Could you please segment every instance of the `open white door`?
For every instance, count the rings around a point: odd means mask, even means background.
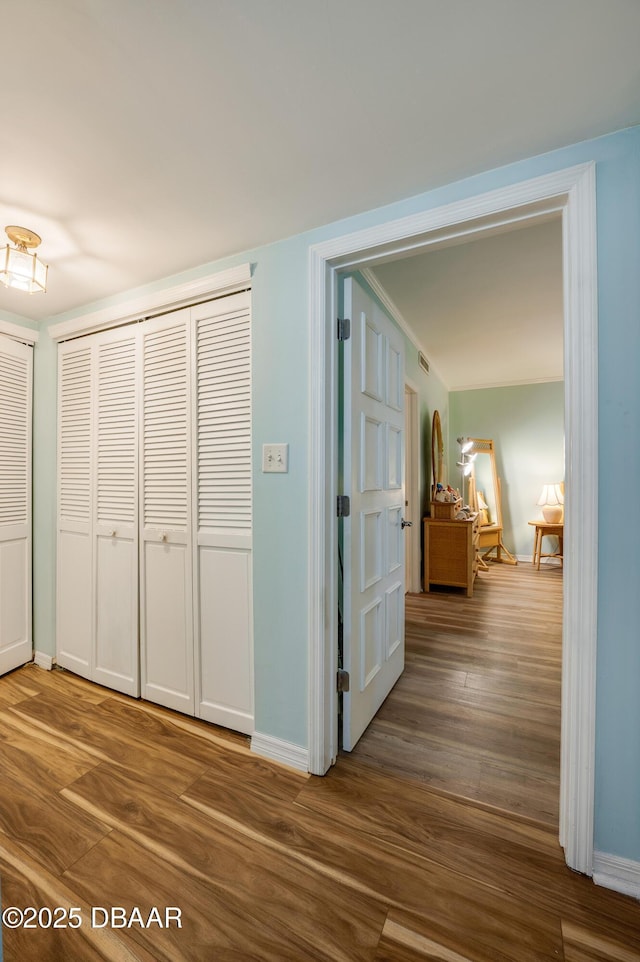
[[[32,348],[0,335],[0,675],[32,660],[31,620],[31,463],[32,401]]]
[[[351,337],[345,342],[343,423],[344,465],[344,493],[350,495],[350,515],[344,519],[343,536],[344,591],[343,596],[344,639],[343,644],[343,667],[349,674],[350,690],[343,695],[343,748],[351,751],[404,669],[404,630],[405,552],[403,529],[404,485],[404,347],[401,333],[367,293],[352,279],[346,279],[344,289],[344,315],[351,320]]]

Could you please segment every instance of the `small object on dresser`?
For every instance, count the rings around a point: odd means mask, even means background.
[[[454,519],[459,512],[462,506],[462,499],[457,499],[452,501],[433,500],[431,503],[431,517],[441,519]]]

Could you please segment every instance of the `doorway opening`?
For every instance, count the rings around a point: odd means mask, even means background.
[[[366,269],[356,276],[363,287],[368,287],[405,335],[405,381],[404,404],[405,469],[404,516],[415,524],[404,529],[406,603],[404,670],[357,742],[340,740],[356,762],[426,784],[429,788],[539,821],[558,831],[562,608],[562,569],[556,561],[531,576],[532,530],[528,522],[541,511],[535,506],[547,477],[564,478],[562,226],[560,214],[498,234],[475,236]],[[429,522],[431,484],[435,478],[460,490],[464,502],[477,512],[477,489],[485,510],[467,523],[445,519],[446,505]],[[416,419],[420,404],[425,456],[418,478],[420,511],[408,509],[412,486],[411,412]],[[424,590],[411,584],[411,553],[424,529]],[[447,431],[436,449],[447,457],[436,460],[429,424],[441,417]],[[469,477],[461,475],[459,439],[473,446]],[[380,575],[366,599],[388,606]],[[369,325],[369,353],[373,359],[372,326],[380,327],[373,310]],[[356,476],[342,489],[348,494],[359,484]],[[351,356],[358,348],[356,315]],[[516,564],[509,547],[523,563],[514,571],[504,569]],[[416,380],[413,393],[406,383],[409,370]],[[429,356],[428,375],[419,359]],[[351,390],[360,391],[361,379],[356,377]],[[475,530],[477,549],[467,543]],[[363,630],[357,618],[352,631]]]
[[[335,689],[337,646],[337,555],[335,515],[337,476],[337,376],[335,330],[338,270],[359,268],[465,234],[499,230],[508,224],[559,212],[563,220],[565,368],[565,400],[567,448],[566,481],[572,496],[565,513],[566,568],[563,637],[560,839],[569,866],[588,875],[592,873],[595,716],[595,667],[597,588],[597,389],[595,195],[595,166],[589,164],[548,175],[328,241],[310,249],[311,384],[310,495],[314,511],[311,518],[309,580],[310,615],[309,736],[309,767],[312,772],[323,775],[337,755],[337,693]]]

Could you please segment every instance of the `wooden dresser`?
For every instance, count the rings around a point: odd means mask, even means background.
[[[467,597],[471,597],[473,593],[473,586],[478,567],[477,555],[479,536],[479,515],[475,514],[468,520],[449,520],[434,518],[423,519],[424,533],[424,591],[428,592],[432,584],[466,588]]]

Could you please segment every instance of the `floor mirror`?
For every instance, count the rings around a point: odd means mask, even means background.
[[[471,451],[474,455],[469,482],[469,504],[473,511],[477,511],[480,517],[479,548],[480,555],[483,561],[495,554],[494,561],[515,565],[517,561],[503,544],[503,530],[500,480],[497,472],[494,443],[492,439],[468,438],[473,444]]]

